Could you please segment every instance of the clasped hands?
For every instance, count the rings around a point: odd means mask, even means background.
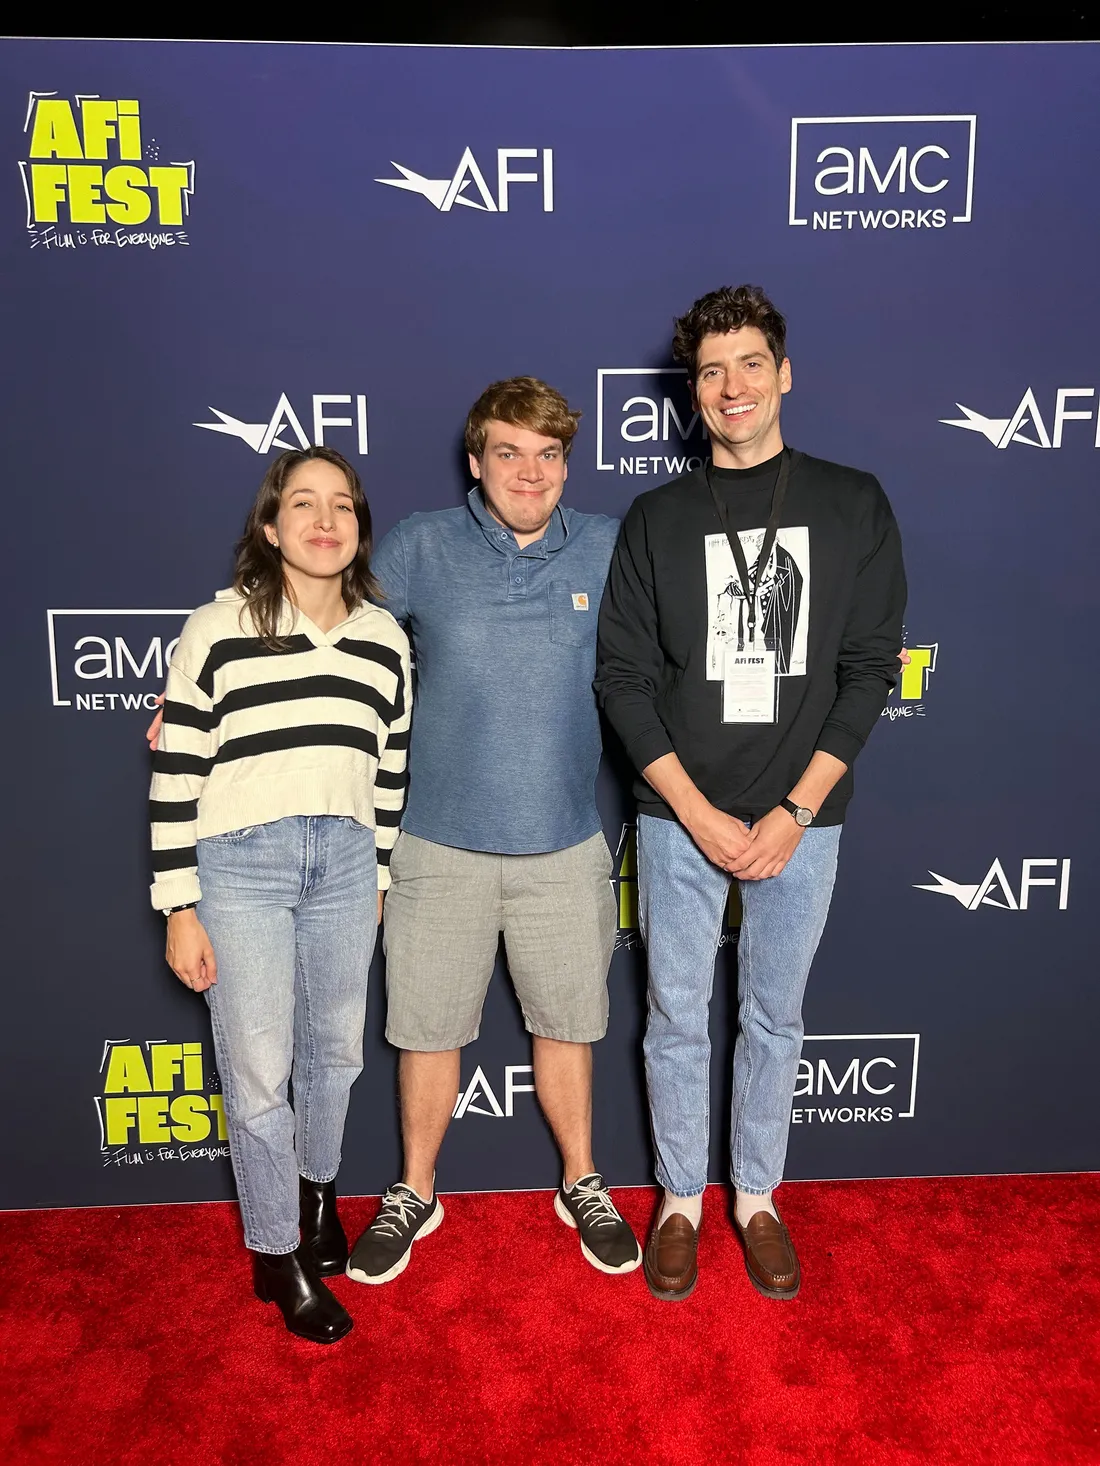
[[[686,826],[696,844],[711,862],[741,880],[760,880],[779,875],[792,856],[804,831],[789,813],[781,807],[773,809],[750,827],[708,804]]]

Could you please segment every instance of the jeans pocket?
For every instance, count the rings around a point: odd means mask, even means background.
[[[251,838],[262,826],[254,825],[215,835],[203,837],[201,843],[209,845],[237,845]]]

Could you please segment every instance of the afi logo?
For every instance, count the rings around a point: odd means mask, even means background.
[[[929,869],[936,884],[916,884],[915,889],[951,896],[969,911],[977,911],[983,904],[1010,911],[1025,911],[1029,909],[1032,889],[1047,887],[1057,889],[1057,911],[1068,909],[1071,859],[1030,858],[1022,860],[1018,898],[999,859],[995,860],[980,882],[972,884],[958,883]],[[1044,904],[1049,905],[1053,898],[1049,896]],[[1036,871],[1048,871],[1040,876]]]
[[[698,413],[692,407],[685,368],[664,367],[660,368],[604,368],[597,371],[597,470],[616,471],[624,474],[675,477],[701,466],[706,434]]]
[[[182,624],[190,612],[186,610],[82,610],[48,609],[47,621],[53,706],[86,711],[154,710]]]
[[[791,129],[789,224],[829,230],[935,228],[971,221],[976,128],[975,115],[907,115],[895,116],[829,117],[792,118]]]
[[[1092,422],[1094,415],[1092,406],[1085,410],[1070,407],[1071,401],[1092,402],[1096,395],[1095,387],[1063,387],[1056,390],[1051,423],[1052,431],[1048,430],[1033,389],[1029,387],[1010,416],[1001,418],[987,417],[959,403],[955,403],[964,416],[959,419],[941,419],[940,423],[983,434],[997,449],[1006,449],[1011,442],[1048,449],[1062,448],[1065,424],[1072,421]],[[1095,414],[1097,420],[1093,446],[1100,449],[1100,414]]]
[[[542,212],[554,211],[554,183],[553,150],[549,148],[497,148],[495,171],[496,195],[492,190],[471,149],[467,146],[452,177],[439,179],[426,177],[395,161],[391,163],[401,176],[397,178],[377,178],[375,182],[421,195],[440,212],[449,212],[457,205],[487,212],[508,212],[510,208],[510,190],[516,185],[541,185]],[[512,164],[523,161],[519,171],[513,171]]]
[[[274,448],[283,450],[325,445],[325,430],[338,428],[353,430],[358,453],[365,456],[368,452],[367,399],[364,394],[315,394],[311,397],[312,413],[312,437],[307,436],[299,416],[284,391],[280,396],[269,420],[259,423],[240,420],[214,407],[208,408],[219,421],[192,423],[195,427],[239,438],[259,455],[265,455]],[[329,415],[329,408],[345,408],[349,414]]]
[[[459,1119],[468,1113],[495,1118],[513,1117],[514,1111],[514,1095],[521,1093],[534,1093],[535,1085],[517,1082],[516,1076],[533,1074],[532,1065],[505,1065],[503,1087],[504,1103],[503,1107],[479,1064],[464,1090],[459,1094],[451,1118]]]

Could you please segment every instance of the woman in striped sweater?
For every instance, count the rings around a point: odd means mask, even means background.
[[[317,1342],[333,1342],[351,1330],[351,1319],[321,1279],[344,1269],[348,1246],[336,1212],[334,1188],[349,1092],[361,1068],[367,977],[403,801],[411,704],[408,639],[389,613],[373,605],[371,516],[355,469],[333,450],[317,447],[281,454],[264,478],[238,547],[234,586],[189,616],[172,659],[152,783],[153,905],[167,916],[167,960],[179,978],[208,1001],[241,1211],[259,1299],[278,1303],[290,1331]]]

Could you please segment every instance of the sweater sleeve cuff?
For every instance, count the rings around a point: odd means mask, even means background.
[[[158,912],[198,902],[201,898],[201,889],[196,869],[171,874],[171,876],[158,878],[150,888],[152,906]]]
[[[658,759],[674,751],[673,746],[664,727],[649,730],[628,744],[627,752],[635,767],[641,772]]]
[[[817,741],[815,751],[823,751],[842,761],[850,768],[863,747],[863,741],[847,729],[826,722]]]

